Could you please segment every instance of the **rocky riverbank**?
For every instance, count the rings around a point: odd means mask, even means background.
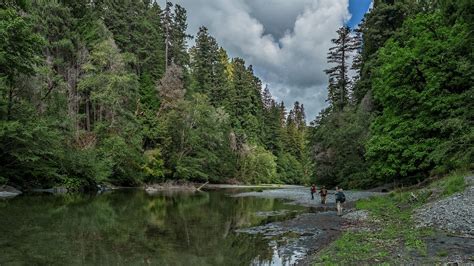
[[[350,221],[346,227],[342,227],[342,233],[336,240],[313,256],[312,265],[341,264],[359,264],[363,265],[384,263],[398,265],[474,265],[474,257],[471,252],[474,248],[474,238],[472,234],[472,218],[473,197],[472,176],[465,173],[454,173],[423,187],[393,191],[386,196],[360,200],[356,204],[357,211],[346,214],[342,218]]]
[[[474,265],[474,257],[471,252],[474,248],[474,176],[455,173],[421,188],[383,193],[359,191],[345,191],[347,200],[345,214],[341,217],[336,216],[334,209],[334,191],[330,191],[326,205],[321,204],[318,196],[312,201],[308,187],[298,187],[239,193],[235,197],[253,197],[287,199],[292,204],[307,206],[310,213],[301,214],[290,220],[244,229],[239,232],[255,234],[259,233],[287,244],[279,246],[278,252],[298,251],[292,258],[292,264],[305,265],[322,264],[379,264],[383,262],[393,264],[457,264]],[[380,197],[370,197],[384,195]]]
[[[252,197],[271,198],[288,200],[288,204],[295,204],[309,207],[307,212],[288,220],[275,222],[259,226],[237,230],[238,233],[257,234],[261,234],[266,238],[271,239],[275,249],[278,254],[284,254],[288,259],[287,263],[292,265],[296,264],[301,265],[311,265],[312,259],[309,255],[314,254],[328,245],[333,241],[339,237],[343,229],[354,223],[351,219],[337,216],[335,209],[335,204],[334,191],[330,191],[327,200],[327,204],[321,204],[318,193],[312,201],[309,187],[299,187],[290,187],[279,189],[273,189],[235,194],[234,197]],[[347,202],[345,212],[347,216],[351,214],[353,205],[356,200],[382,194],[375,192],[351,191],[345,191]]]
[[[451,233],[463,235],[469,237],[474,238],[474,176],[465,177],[466,189],[462,192],[455,193],[454,195],[448,197],[437,201],[431,202],[416,210],[414,216],[419,226],[430,227],[435,227],[447,231]]]

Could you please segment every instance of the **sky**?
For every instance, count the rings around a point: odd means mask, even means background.
[[[326,60],[328,49],[332,46],[330,40],[336,37],[336,30],[343,25],[356,26],[360,21],[369,7],[371,0],[169,0],[175,4],[179,4],[186,8],[188,17],[188,34],[195,35],[201,25],[207,26],[209,32],[228,53],[232,57],[240,57],[253,66],[255,73],[270,90],[274,98],[278,101],[284,101],[288,109],[292,108],[294,102],[298,101],[304,105],[308,122],[314,119],[326,105],[328,79],[324,72],[328,67]],[[164,6],[165,0],[159,0],[160,5]]]

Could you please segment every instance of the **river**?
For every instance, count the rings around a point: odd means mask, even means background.
[[[98,195],[72,194],[57,195],[45,194],[28,194],[0,201],[0,265],[285,265],[293,263],[298,254],[290,252],[286,253],[279,251],[279,241],[259,234],[237,233],[242,229],[267,224],[274,221],[288,219],[308,210],[304,207],[285,204],[283,200],[249,197],[229,197],[235,193],[243,190],[216,190],[193,193],[158,193],[151,196],[142,190],[127,189],[113,191]]]

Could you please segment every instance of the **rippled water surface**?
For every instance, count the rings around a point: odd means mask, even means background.
[[[280,219],[286,219],[291,215],[303,211],[302,207],[287,205],[278,200],[247,197],[241,198],[228,197],[236,191],[224,190],[195,193],[159,193],[151,196],[140,190],[121,190],[93,196],[77,194],[68,195],[23,195],[9,200],[0,200],[0,265],[141,265],[230,265],[271,264],[276,265],[287,264],[294,259],[291,254],[279,254],[278,245],[274,239],[266,238],[258,234],[237,233],[235,230],[263,224]],[[279,215],[261,215],[266,213],[275,213]]]

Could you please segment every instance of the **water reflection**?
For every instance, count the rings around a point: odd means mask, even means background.
[[[303,210],[299,207],[286,205],[280,201],[271,199],[243,198],[234,198],[226,196],[229,191],[217,191],[197,193],[161,193],[149,195],[139,190],[124,190],[103,194],[99,196],[75,195],[25,195],[12,199],[0,201],[0,265],[18,264],[91,265],[132,265],[141,264],[164,265],[277,265],[292,261],[291,257],[280,257],[276,252],[275,243],[258,235],[238,234],[235,229],[263,224],[278,218],[256,215],[256,212],[267,212],[283,210]]]

